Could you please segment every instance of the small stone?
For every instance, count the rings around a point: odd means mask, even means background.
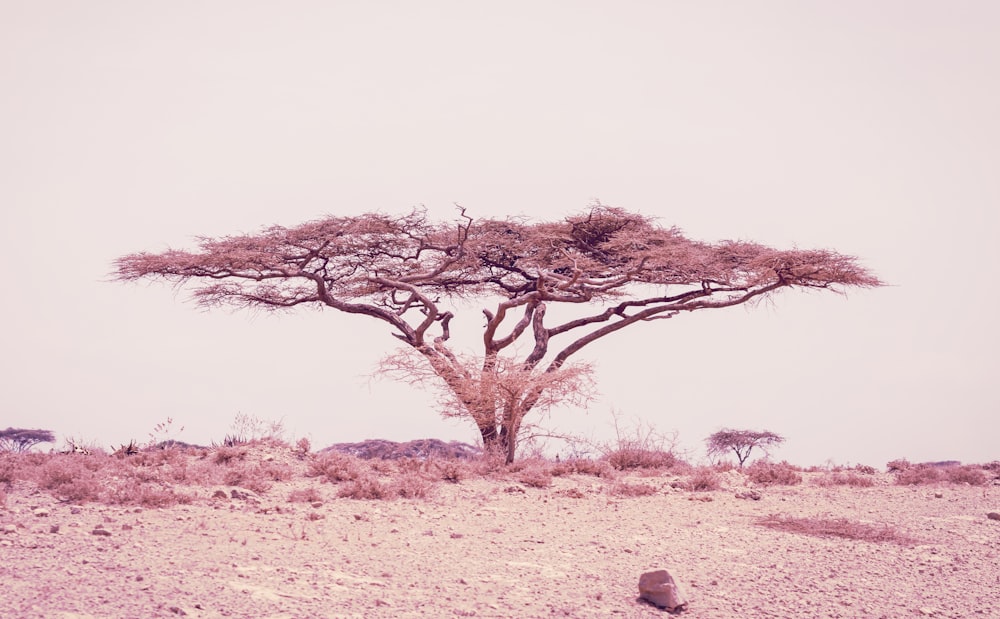
[[[17,533],[17,526],[14,524],[5,524],[2,529],[4,534],[8,534]]]
[[[224,499],[229,498],[229,496],[225,491],[221,490],[216,490],[212,495],[213,500],[214,499]]]
[[[72,507],[70,510],[71,515],[77,515],[81,513],[81,509],[77,507]]]
[[[318,509],[318,508],[322,507],[323,503],[319,501],[316,501],[311,503],[311,507]]]
[[[50,526],[49,532],[53,534],[58,533],[60,529],[60,525],[56,524]]]
[[[934,498],[939,498],[937,499],[943,498],[944,494],[941,492],[934,492]]]
[[[988,513],[987,514],[987,518],[991,520],[1000,520],[1000,513],[996,512],[990,512]]]
[[[178,607],[174,606],[170,607],[169,606],[170,613],[171,612],[180,616],[186,616],[187,614],[184,610]]]
[[[105,529],[101,528],[96,528],[90,532],[91,534],[97,536],[104,536],[109,537],[113,534],[111,532]]]
[[[33,514],[37,517],[48,517],[50,514],[49,510],[44,508],[38,508],[33,511]]]
[[[640,578],[638,586],[641,599],[645,600],[658,607],[673,612],[679,609],[683,610],[687,604],[673,578],[666,570],[657,570],[650,572],[643,573]]]

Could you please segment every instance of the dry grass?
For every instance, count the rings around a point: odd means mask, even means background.
[[[872,487],[876,485],[876,479],[871,475],[859,474],[852,471],[845,473],[837,472],[824,475],[813,480],[814,484],[824,487],[837,486],[868,487]]]
[[[915,543],[913,539],[888,525],[872,525],[842,518],[800,517],[773,514],[756,521],[761,526],[781,531],[820,537],[829,537],[877,543],[894,543],[908,545]]]

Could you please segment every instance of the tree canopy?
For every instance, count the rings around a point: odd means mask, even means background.
[[[784,437],[770,431],[762,431],[723,429],[712,434],[706,439],[708,455],[713,458],[725,455],[731,450],[736,456],[741,469],[755,447],[765,449],[769,446],[779,445],[785,441]]]
[[[558,221],[534,222],[524,218],[474,219],[462,208],[453,222],[432,222],[421,208],[402,215],[368,213],[355,216],[330,216],[293,227],[272,226],[254,234],[197,239],[198,249],[128,254],[115,261],[116,278],[121,281],[158,278],[179,283],[195,282],[192,295],[200,306],[285,310],[301,306],[325,307],[386,322],[392,334],[414,351],[478,428],[486,447],[501,449],[511,459],[523,416],[544,402],[553,388],[564,397],[585,392],[581,367],[566,366],[569,359],[587,345],[628,326],[698,310],[723,308],[762,299],[786,287],[836,290],[880,286],[880,280],[851,257],[829,250],[780,250],[745,241],[700,242],[686,238],[678,228],[660,226],[652,217],[597,203],[582,213]],[[485,300],[482,349],[474,364],[451,348],[452,300]],[[578,307],[575,317],[557,319],[547,315],[547,309],[558,305]],[[421,371],[406,361],[387,368],[402,372]]]

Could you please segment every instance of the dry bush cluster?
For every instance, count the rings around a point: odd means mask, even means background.
[[[835,472],[826,474],[814,480],[813,483],[822,487],[837,486],[870,487],[876,486],[876,480],[873,475],[862,474],[852,471],[846,472]]]
[[[802,477],[800,473],[800,469],[786,462],[776,463],[758,460],[745,469],[748,479],[754,483],[762,485],[796,485],[802,482]]]
[[[987,473],[982,467],[970,465],[960,465],[938,466],[931,464],[918,464],[895,470],[896,483],[900,485],[919,485],[934,484],[944,482],[958,484],[967,484],[976,486],[985,485],[989,480]]]

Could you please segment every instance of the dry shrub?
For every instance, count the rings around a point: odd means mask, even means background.
[[[908,545],[914,543],[913,539],[899,532],[894,528],[888,525],[875,526],[842,518],[835,519],[814,517],[797,517],[773,514],[759,520],[756,524],[777,530],[821,537],[832,537],[871,542],[889,542]]]
[[[899,459],[893,460],[887,463],[887,471],[891,473],[904,471],[909,469],[913,466],[907,459],[903,458],[904,459]]]
[[[83,456],[72,454],[56,454],[35,471],[34,479],[40,488],[48,490],[53,494],[75,502],[93,501],[99,499],[102,486],[94,471],[96,462],[101,456]]]
[[[617,470],[641,469],[668,469],[677,464],[678,459],[671,451],[652,450],[626,446],[610,452],[605,457],[608,463]]]
[[[261,467],[254,465],[244,465],[240,466],[233,466],[224,472],[223,481],[226,485],[232,486],[236,486],[250,490],[258,494],[265,494],[272,486],[271,482]]]
[[[356,478],[341,485],[338,489],[337,495],[342,498],[380,500],[391,498],[394,494],[390,488],[373,477],[367,475]]]
[[[547,467],[533,466],[519,471],[516,477],[517,481],[527,486],[537,488],[546,488],[552,486],[552,476]]]
[[[972,485],[985,485],[988,481],[988,477],[981,468],[970,465],[957,465],[941,467],[930,464],[918,464],[897,472],[896,481],[897,485],[925,485],[946,482],[958,484],[966,483]]]
[[[425,498],[430,495],[434,487],[434,483],[418,472],[408,472],[399,475],[391,485],[390,490],[394,495],[403,498]]]
[[[445,459],[447,460],[434,461],[433,465],[437,471],[441,479],[453,483],[458,483],[469,476],[470,472],[469,460],[459,459]]]
[[[802,477],[795,467],[786,462],[774,463],[758,460],[745,469],[748,478],[753,482],[762,485],[796,485],[802,482]]]
[[[236,446],[228,446],[224,445],[216,448],[214,456],[214,460],[216,464],[231,464],[234,460],[239,461],[244,460],[247,454],[247,450]]]
[[[362,465],[357,458],[334,451],[329,451],[318,454],[310,461],[306,475],[310,477],[322,477],[326,480],[331,482],[352,481],[358,479],[362,473]]]
[[[288,502],[294,502],[313,503],[322,501],[322,497],[316,489],[310,486],[309,488],[292,490],[289,495]]]
[[[0,452],[0,483],[9,484],[16,480],[20,477],[20,459],[14,454]]]
[[[182,503],[187,504],[193,500],[190,495],[177,493],[174,488],[148,483],[144,483],[136,479],[129,479],[109,487],[104,494],[104,502],[115,505],[137,505],[152,508],[168,507]]]
[[[608,492],[614,496],[631,497],[649,496],[657,493],[657,488],[649,484],[643,483],[634,484],[620,481],[616,481],[608,487]]]
[[[687,481],[684,487],[691,491],[715,491],[721,489],[721,482],[719,476],[713,467],[703,467],[696,467],[689,476]]]
[[[859,464],[854,467],[855,471],[861,474],[868,475],[875,475],[877,472],[876,468],[866,465]]]
[[[838,472],[825,475],[814,480],[814,484],[825,487],[843,485],[855,487],[873,487],[876,483],[875,479],[871,476],[858,474],[852,471],[845,474]]]
[[[989,480],[982,468],[970,465],[958,466],[946,468],[945,472],[947,479],[950,483],[959,484],[965,483],[974,486],[985,485]]]
[[[615,473],[614,467],[606,460],[595,460],[587,458],[571,458],[553,465],[551,471],[552,475],[557,476],[568,474],[590,475],[595,477],[608,478],[614,477]]]

